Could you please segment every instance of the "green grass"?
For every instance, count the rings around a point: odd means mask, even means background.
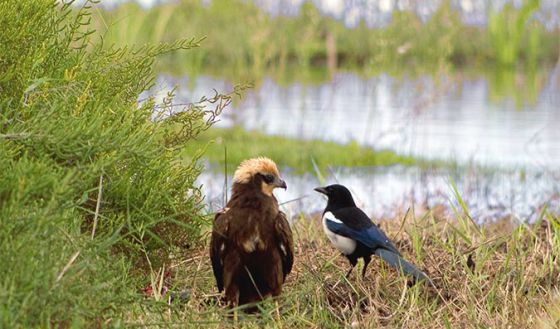
[[[298,173],[314,172],[316,168],[324,170],[330,167],[353,167],[368,166],[411,165],[428,164],[428,161],[418,160],[412,157],[399,155],[390,150],[379,150],[359,145],[356,141],[344,145],[339,143],[316,140],[301,140],[301,139],[267,135],[256,131],[247,131],[237,127],[224,129],[218,128],[212,128],[202,133],[192,142],[185,147],[184,154],[188,160],[192,154],[198,154],[204,150],[203,158],[216,165],[216,169],[222,169],[224,161],[227,157],[228,171],[232,172],[243,159],[259,156],[266,156],[271,158],[281,167],[288,167]]]

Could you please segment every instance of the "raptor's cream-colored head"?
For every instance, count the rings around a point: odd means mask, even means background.
[[[234,174],[234,183],[245,184],[258,180],[261,185],[262,192],[270,196],[271,196],[274,188],[280,187],[285,189],[287,187],[285,182],[280,177],[276,164],[271,159],[264,157],[258,157],[243,161],[236,170]]]

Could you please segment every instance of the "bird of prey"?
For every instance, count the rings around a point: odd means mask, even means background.
[[[276,164],[268,158],[260,157],[243,161],[234,173],[231,198],[224,209],[216,214],[213,224],[210,246],[210,255],[213,271],[219,292],[225,291],[225,299],[231,307],[257,302],[269,297],[275,297],[281,293],[283,284],[293,265],[293,241],[291,229],[284,213],[279,210],[278,203],[272,192],[276,188],[287,188],[286,183],[280,178]]]
[[[417,280],[425,280],[434,285],[427,275],[412,264],[404,259],[393,243],[379,227],[373,224],[370,218],[360,209],[356,205],[349,190],[341,185],[336,184],[323,187],[314,188],[316,191],[327,196],[328,202],[322,216],[323,228],[328,238],[336,248],[344,254],[352,265],[346,276],[348,277],[357,263],[358,258],[363,258],[364,264],[361,276],[365,276],[366,270],[371,259],[371,255],[375,254],[392,266],[413,277]]]

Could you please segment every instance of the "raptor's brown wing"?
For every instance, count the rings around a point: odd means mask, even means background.
[[[212,266],[218,289],[221,293],[224,287],[223,276],[224,252],[225,244],[226,244],[230,217],[227,213],[227,208],[219,212],[215,215],[211,237],[210,246],[210,255]]]
[[[292,232],[289,224],[284,213],[280,211],[277,216],[275,222],[275,228],[276,232],[282,257],[282,264],[284,280],[291,271],[293,265],[294,255],[294,246]]]

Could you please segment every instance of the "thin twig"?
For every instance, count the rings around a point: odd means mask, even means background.
[[[394,234],[393,239],[395,239],[401,233],[404,228],[406,222],[409,214],[411,210],[411,207],[409,207],[406,212],[402,220],[401,219],[401,224],[395,235]],[[411,206],[414,207],[414,205]]]
[[[75,261],[80,254],[80,251],[76,251],[72,256],[69,261],[64,267],[57,277],[56,282],[58,282],[61,280],[64,275]]]
[[[228,194],[227,196],[228,190],[228,182],[227,159],[227,145],[224,145],[224,206],[225,208],[228,202]]]
[[[98,221],[100,206],[102,195],[103,179],[103,175],[101,175],[99,181],[98,197],[97,200],[95,213],[91,237],[93,239],[95,235],[97,223]]]
[[[25,139],[30,137],[31,135],[27,133],[14,133],[12,134],[0,134],[0,138],[3,139],[10,140]]]
[[[305,194],[307,195],[304,195],[300,197],[286,201],[283,202],[278,205],[281,205],[287,204],[289,203],[299,201],[305,198],[309,197],[309,195]]]

